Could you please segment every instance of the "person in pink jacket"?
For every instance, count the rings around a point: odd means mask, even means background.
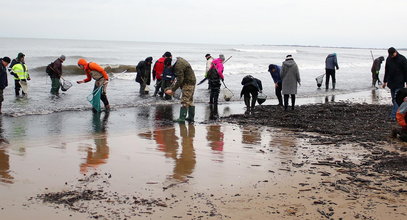
[[[212,61],[212,64],[210,69],[208,72],[207,77],[209,81],[210,89],[210,104],[214,104],[216,106],[218,103],[218,99],[220,91],[221,84],[220,80],[224,81],[224,77],[223,73],[224,69],[223,62],[225,61],[225,57],[221,54],[218,58]]]

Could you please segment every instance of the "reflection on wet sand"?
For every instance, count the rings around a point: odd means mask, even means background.
[[[11,176],[10,171],[10,161],[8,152],[7,147],[8,142],[3,136],[3,132],[2,119],[0,116],[0,182],[5,183],[9,183],[9,184],[13,183],[13,176]]]
[[[196,162],[194,146],[193,143],[195,135],[195,128],[193,124],[189,124],[179,123],[179,130],[180,134],[178,138],[176,134],[176,129],[173,125],[165,128],[156,128],[156,130],[149,132],[140,133],[138,136],[147,139],[151,140],[152,139],[156,141],[158,151],[164,152],[165,157],[173,159],[175,162],[172,178],[177,180],[184,181],[188,175],[191,175],[195,167]],[[181,150],[179,153],[179,143],[181,146]],[[179,139],[181,142],[177,143]]]
[[[104,113],[103,121],[100,117],[102,113],[98,112],[99,113],[93,113],[92,121],[92,125],[95,137],[94,140],[96,148],[95,151],[90,147],[88,148],[87,153],[86,161],[80,165],[80,169],[81,173],[87,173],[89,168],[95,168],[102,164],[106,163],[109,156],[109,148],[107,140],[107,124],[109,116],[109,112]]]
[[[260,144],[261,142],[261,131],[254,127],[246,127],[242,128],[242,143],[245,144]]]
[[[213,125],[209,125],[206,127],[207,131],[207,137],[208,143],[212,150],[217,151],[223,151],[224,143],[224,134],[221,130],[221,125],[217,124],[211,124]]]
[[[332,97],[326,96],[325,97],[325,103],[334,102],[335,102],[335,95],[330,96]]]
[[[284,132],[272,132],[271,135],[270,146],[274,146],[278,148],[281,159],[289,159],[294,157],[295,155],[295,150],[298,143],[297,142],[297,138],[287,133],[285,135]]]
[[[175,162],[174,172],[173,177],[178,180],[183,181],[185,180],[188,175],[192,174],[193,171],[195,167],[196,161],[195,151],[194,149],[193,142],[195,135],[195,125],[191,124],[186,125],[182,123],[178,125],[180,126],[180,131],[182,151],[181,154],[177,158]]]

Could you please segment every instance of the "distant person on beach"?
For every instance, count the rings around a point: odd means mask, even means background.
[[[153,96],[156,96],[158,93],[162,98],[163,94],[163,91],[160,91],[162,82],[162,75],[165,67],[164,62],[165,59],[168,58],[172,58],[172,54],[169,52],[165,52],[162,57],[157,60],[154,65],[152,73],[153,79],[154,80],[156,80],[155,90]]]
[[[169,95],[173,95],[175,91],[180,87],[182,92],[181,100],[180,117],[175,121],[180,122],[185,122],[185,120],[192,122],[194,121],[195,111],[195,107],[193,102],[193,98],[195,90],[196,79],[195,74],[190,64],[184,59],[180,57],[176,57],[178,58],[173,66],[173,70],[176,78],[176,82],[170,87],[165,90],[165,93]],[[188,113],[188,118],[187,116]]]
[[[281,70],[282,69],[278,66],[274,64],[270,64],[269,67],[268,71],[269,71],[274,82],[275,88],[275,95],[277,96],[279,104],[277,105],[282,106],[283,106],[282,95],[282,82],[280,74]]]
[[[173,72],[171,64],[172,60],[173,59],[169,57],[164,60],[164,69],[162,77],[161,90],[161,91],[165,91],[165,89],[171,86],[175,79],[175,76]],[[165,100],[170,100],[171,98],[171,96],[167,94],[164,95]]]
[[[335,71],[335,67],[337,71],[339,69],[336,52],[328,55],[325,61],[326,79],[326,84],[325,82],[326,88],[327,91],[329,88],[329,84],[330,76],[332,79],[332,89],[335,89],[336,82]]]
[[[22,52],[18,53],[17,58],[13,59],[9,67],[10,74],[14,76],[15,86],[15,95],[18,96],[20,95],[20,89],[22,88],[21,85],[20,80],[26,83],[27,80],[30,80],[30,78],[28,74],[28,70],[26,65],[25,64],[25,56]],[[25,95],[25,93],[23,89],[22,94],[24,97]]]
[[[298,67],[292,56],[293,55],[287,55],[285,60],[282,65],[281,75],[282,83],[282,92],[284,96],[284,109],[287,110],[288,106],[288,101],[290,94],[291,96],[291,102],[292,104],[291,109],[294,110],[295,102],[295,96],[297,93],[297,84],[300,85],[301,81]]]
[[[388,50],[388,56],[386,60],[385,69],[385,73],[382,86],[384,89],[387,85],[391,92],[392,101],[393,105],[392,111],[390,116],[391,120],[395,120],[396,114],[398,107],[396,100],[396,94],[400,89],[405,87],[407,78],[407,62],[406,58],[402,55],[398,53],[396,49],[391,46]]]
[[[205,73],[204,77],[207,78],[207,75],[212,65],[212,61],[215,59],[209,54],[206,54],[205,57],[207,61],[206,62],[206,66]],[[210,83],[208,80],[208,89],[210,89]]]
[[[104,69],[104,68],[97,64],[98,63],[90,62],[88,63],[86,60],[82,58],[78,60],[78,65],[80,69],[83,69],[87,77],[87,78],[83,80],[77,81],[78,84],[90,82],[92,78],[95,80],[94,89],[94,91],[98,89],[99,87],[103,86],[102,94],[101,95],[101,99],[104,104],[106,112],[110,110],[110,106],[106,95],[107,87],[109,79],[108,75]]]
[[[58,95],[59,94],[59,90],[61,86],[60,77],[61,79],[62,73],[62,64],[65,60],[65,57],[66,56],[62,55],[60,57],[53,62],[47,66],[46,72],[47,72],[51,79],[51,88],[50,93],[54,95]]]
[[[209,80],[210,94],[210,99],[209,104],[213,104],[216,105],[218,104],[219,92],[220,94],[221,81],[223,82],[224,81],[224,77],[223,73],[224,69],[223,62],[225,61],[225,57],[222,53],[220,56],[219,54],[219,58],[213,60],[210,68],[207,74],[208,82]]]
[[[136,67],[137,75],[135,81],[139,83],[140,85],[140,95],[145,95],[146,93],[146,89],[147,85],[150,85],[151,77],[151,66],[153,59],[152,57],[147,57],[144,61],[140,61]]]
[[[383,56],[379,56],[381,57],[375,58],[371,68],[372,76],[372,87],[376,87],[376,82],[378,82],[378,85],[382,85],[381,84],[379,77],[379,74],[381,67],[382,62],[384,61],[384,57]]]
[[[261,80],[257,79],[250,75],[246,75],[242,80],[241,83],[243,87],[241,91],[240,97],[244,96],[244,101],[248,112],[249,112],[254,109],[257,100],[258,94],[258,93],[262,93],[262,89],[263,89]]]
[[[10,64],[11,60],[9,57],[3,57],[0,61],[1,66],[0,69],[0,115],[2,112],[1,110],[2,106],[2,102],[4,101],[3,91],[8,85],[7,70],[7,66]]]

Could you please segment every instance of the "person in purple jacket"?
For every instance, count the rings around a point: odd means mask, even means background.
[[[275,95],[277,96],[279,103],[278,105],[281,106],[283,106],[282,97],[282,92],[281,94],[282,88],[282,82],[281,78],[280,73],[281,68],[278,66],[274,64],[270,64],[269,67],[268,71],[269,71],[274,82],[275,86]]]

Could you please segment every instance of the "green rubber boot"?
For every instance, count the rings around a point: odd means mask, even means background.
[[[181,107],[180,110],[180,115],[178,119],[174,121],[177,122],[185,122],[185,121],[187,114],[187,108],[185,107]]]
[[[189,106],[188,111],[188,117],[185,119],[190,122],[194,122],[195,110],[195,106]]]

